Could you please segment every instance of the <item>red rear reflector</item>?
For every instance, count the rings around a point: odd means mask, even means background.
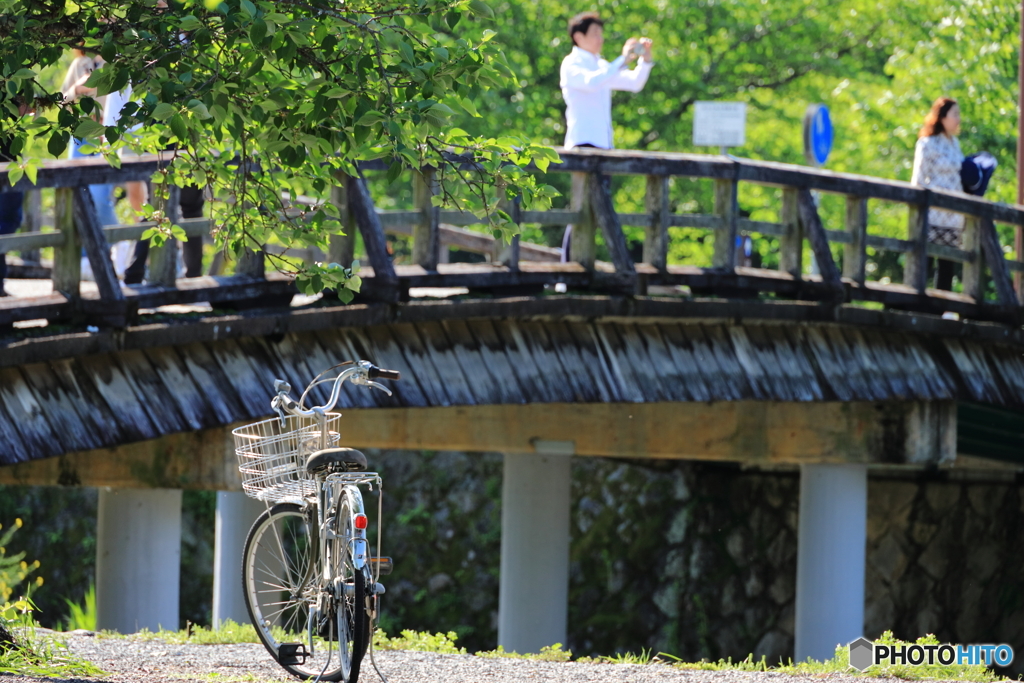
[[[357,514],[354,519],[354,523],[356,528],[362,530],[366,529],[368,525],[368,517],[364,514]]]

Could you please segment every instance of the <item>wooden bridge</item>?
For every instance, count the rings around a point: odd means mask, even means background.
[[[360,357],[403,371],[394,396],[350,390],[343,397],[345,441],[353,446],[506,452],[499,640],[509,649],[526,650],[565,640],[569,455],[706,459],[803,468],[797,611],[797,655],[821,656],[862,633],[864,549],[848,539],[863,538],[868,467],[955,468],[968,455],[1024,462],[1024,312],[1012,281],[1024,262],[1006,259],[995,225],[1024,225],[1024,208],[883,180],[718,156],[561,149],[562,162],[548,171],[574,173],[572,203],[565,209],[537,213],[507,206],[516,223],[574,224],[570,263],[558,263],[556,250],[464,230],[479,219],[430,206],[437,182],[430,171],[415,174],[415,208],[379,212],[363,178],[345,178],[331,194],[349,231],[333,238],[328,260],[348,265],[361,247],[363,290],[351,306],[327,300],[289,307],[295,289],[287,277],[265,273],[262,257],[242,259],[234,275],[175,280],[176,243],[152,251],[149,285],[122,288],[107,256],[109,242],[140,237],[147,226],[101,226],[84,184],[146,179],[160,160],[125,161],[120,170],[91,159],[52,163],[39,170],[37,187],[56,187],[55,231],[0,237],[0,251],[53,247],[52,295],[0,300],[0,326],[43,320],[60,331],[19,330],[0,344],[0,470],[3,483],[103,486],[120,490],[101,495],[101,546],[118,558],[106,568],[132,562],[131,539],[159,537],[183,488],[240,489],[226,440],[233,425],[267,416],[272,379],[283,377],[297,387],[335,361]],[[125,587],[100,584],[101,616],[124,630],[166,607],[145,608],[151,589],[118,598]],[[668,264],[671,227],[703,229],[715,245],[711,267]],[[672,213],[668,184],[671,177],[706,179],[714,184],[714,213]],[[744,182],[779,188],[777,223],[742,218],[737,195]],[[647,189],[645,214],[617,213],[604,175],[643,175]],[[926,240],[930,206],[966,215],[962,249],[931,245]],[[778,238],[778,270],[738,266],[737,237],[744,235]],[[897,238],[872,234],[869,207],[876,202],[907,205],[907,235]],[[962,293],[927,288],[928,258],[962,263]],[[903,260],[902,284],[869,278],[869,253],[897,252]],[[225,545],[248,512],[239,493],[222,497]],[[813,192],[843,196],[844,225],[824,226]],[[395,265],[386,250],[386,232],[412,234],[412,265]],[[218,310],[204,315],[156,316],[160,306],[208,301]],[[444,263],[444,247],[489,254],[487,263]],[[622,226],[643,227],[643,261],[634,262]],[[96,278],[95,292],[81,287],[78,263],[84,246]],[[208,220],[180,221],[188,234],[208,233]],[[809,245],[818,274],[805,272],[805,245]],[[449,297],[425,298],[425,288],[446,288]],[[229,596],[214,609],[230,615]],[[0,191],[11,190],[0,164]],[[235,581],[232,559],[222,580]],[[149,554],[174,552],[173,541]],[[178,584],[157,572],[158,585]],[[597,260],[602,243],[611,261]]]

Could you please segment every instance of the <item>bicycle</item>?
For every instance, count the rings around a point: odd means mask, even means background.
[[[378,579],[392,570],[392,559],[381,556],[382,478],[375,472],[368,472],[365,456],[357,450],[338,447],[340,414],[330,412],[336,404],[344,381],[392,392],[374,379],[399,380],[400,372],[378,368],[368,361],[349,361],[316,376],[297,402],[289,396],[290,384],[277,379],[271,406],[279,416],[232,430],[245,494],[267,503],[267,510],[255,520],[244,546],[242,569],[243,591],[248,612],[263,645],[284,669],[298,678],[357,683],[361,663],[369,645],[372,663],[372,629],[383,588]],[[369,525],[360,488],[377,491],[376,554],[371,554],[367,534]],[[313,386],[334,381],[327,404],[305,410],[304,403]],[[324,374],[352,363],[335,377],[321,380]]]

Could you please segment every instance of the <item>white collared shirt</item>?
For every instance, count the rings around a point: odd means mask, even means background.
[[[566,117],[567,127],[564,147],[571,147],[583,144],[590,144],[600,148],[609,149],[613,148],[611,113],[611,90],[638,92],[644,87],[654,63],[642,59],[633,70],[624,70],[625,57],[621,56],[610,62],[574,45],[570,54],[563,59],[560,71],[560,85],[566,105]]]

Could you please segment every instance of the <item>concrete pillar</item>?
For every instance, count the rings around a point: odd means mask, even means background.
[[[144,628],[155,631],[160,629],[177,630],[179,626],[179,590],[182,492],[178,490],[158,489],[99,489],[96,578],[97,604],[97,628],[132,634]]]
[[[795,661],[831,659],[838,643],[844,645],[863,635],[867,502],[867,466],[858,464],[806,464],[801,466],[795,630]]]
[[[570,455],[505,454],[504,465],[498,632],[498,643],[507,651],[535,653],[545,646],[566,642],[570,529],[571,459]]]
[[[218,628],[221,622],[229,619],[240,624],[250,623],[243,597],[241,570],[244,544],[253,522],[266,508],[265,503],[253,499],[240,492],[218,491],[217,498],[214,556],[213,598],[212,619],[214,628]]]

